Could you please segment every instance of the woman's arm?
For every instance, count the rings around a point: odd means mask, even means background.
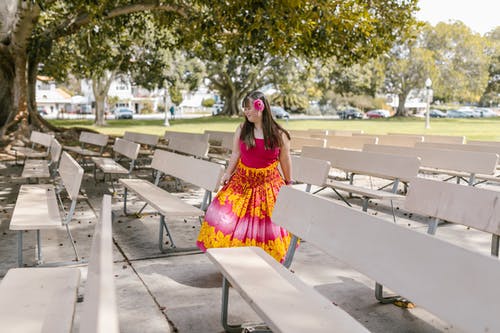
[[[221,180],[221,184],[223,185],[227,183],[227,182],[231,177],[235,169],[237,163],[240,157],[240,148],[239,141],[241,130],[241,126],[240,124],[236,130],[233,140],[233,144],[232,153],[228,163],[228,165],[224,174]]]
[[[280,164],[283,174],[284,179],[287,185],[291,183],[292,179],[291,178],[291,168],[290,145],[290,141],[284,132],[283,134],[282,132],[282,141],[283,143],[280,150],[280,157],[279,155]]]

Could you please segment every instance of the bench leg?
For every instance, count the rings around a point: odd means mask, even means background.
[[[294,255],[298,240],[298,237],[294,235],[293,234],[288,248],[288,249],[286,253],[284,263],[283,261],[283,266],[289,269],[293,260]]]
[[[127,204],[127,198],[128,190],[126,186],[124,189],[124,204],[123,209],[125,216],[129,215],[127,213],[126,202]]]
[[[171,247],[175,248],[176,246],[174,242],[170,232],[165,221],[165,217],[162,215],[160,215],[159,237],[159,248],[162,253],[166,252],[165,251],[163,245],[163,230],[165,227],[165,231],[166,231],[171,243]]]
[[[369,198],[367,197],[363,197],[362,211],[363,210],[364,212],[368,212],[367,211],[369,200]]]
[[[394,207],[393,200],[390,200],[392,214],[394,223],[396,223],[396,219]]]
[[[23,256],[22,252],[23,246],[23,230],[19,230],[18,233],[18,267],[23,267]]]
[[[499,246],[500,236],[498,235],[493,234],[492,237],[491,250],[491,254],[494,256],[498,257],[499,255]]]
[[[352,207],[352,205],[339,193],[336,189],[332,187],[332,190],[337,194],[340,199],[350,207]],[[316,192],[318,191],[314,192],[314,193],[318,193]]]
[[[383,285],[380,284],[376,282],[375,287],[375,296],[378,301],[383,304],[387,304],[392,303],[400,298],[399,296],[389,296],[387,297],[383,296]]]
[[[36,230],[37,244],[37,264],[42,264],[42,248],[41,243],[40,230]]]
[[[228,312],[229,290],[229,284],[226,278],[224,277],[223,276],[222,287],[222,301],[221,318],[221,322],[225,332],[234,333],[241,333],[242,331],[242,326],[240,325],[229,325],[228,322]]]
[[[322,187],[311,194],[316,194],[325,189],[327,187],[325,186]]]
[[[79,256],[75,245],[74,240],[70,231],[69,228],[68,224],[66,224],[65,227],[72,246],[75,254],[75,259],[78,263],[79,259]]]
[[[435,218],[433,221],[429,222],[429,224],[427,232],[428,234],[435,235],[437,228],[439,224],[440,220],[439,218]]]

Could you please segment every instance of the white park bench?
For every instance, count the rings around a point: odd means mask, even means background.
[[[227,164],[230,158],[233,147],[233,142],[235,133],[233,132],[218,131],[210,130],[205,130],[204,133],[209,135],[209,151],[208,156],[209,160],[217,161],[221,161],[225,164]]]
[[[370,278],[379,282],[454,326],[465,332],[500,332],[500,319],[497,312],[500,307],[500,289],[498,283],[500,276],[500,266],[497,258],[466,249],[431,236],[359,211],[340,205],[336,202],[287,187],[280,190],[272,217],[274,223],[279,225]],[[289,302],[285,295],[274,295],[275,298],[281,297]],[[253,283],[259,283],[266,279],[261,277]],[[239,263],[246,262],[241,255]],[[267,292],[257,288],[262,293]]]
[[[48,161],[44,159],[25,159],[24,165],[21,177],[29,179],[33,178],[37,179],[44,178],[55,177],[57,170],[62,150],[62,145],[56,140],[58,139],[53,138],[51,143],[49,152],[50,160]]]
[[[15,160],[16,166],[18,163],[18,157],[22,157],[24,161],[28,158],[33,159],[42,159],[48,156],[50,149],[51,144],[53,137],[52,135],[37,131],[32,131],[30,137],[31,147],[19,146],[13,146],[12,149],[15,155]],[[40,147],[44,147],[46,151],[42,151],[38,149],[36,149]]]
[[[365,145],[362,151],[369,152],[374,152],[399,155],[400,156],[412,156],[421,158],[421,163],[420,172],[424,173],[441,174],[450,176],[447,180],[456,178],[458,183],[462,179],[467,178],[468,185],[473,185],[478,174],[486,176],[495,174],[496,168],[498,161],[498,155],[494,153],[470,151],[429,148],[416,148],[378,145]]]
[[[114,184],[112,179],[113,175],[131,176],[130,175],[133,170],[135,162],[139,154],[140,144],[128,141],[117,137],[113,146],[114,158],[98,157],[93,157],[91,158],[94,164],[94,179],[97,180],[97,170],[99,169],[104,175],[104,180],[109,173],[111,180],[111,184],[113,188],[113,194],[115,191]],[[122,157],[126,157],[129,161],[129,168],[127,169],[117,161]]]
[[[172,249],[170,250],[185,250],[183,249],[177,249],[167,225],[167,219],[172,218],[202,217],[206,208],[211,200],[212,192],[216,192],[220,185],[220,180],[224,171],[224,167],[219,164],[174,153],[156,149],[152,161],[152,168],[157,170],[155,184],[143,179],[120,179],[119,182],[123,184],[125,188],[124,197],[124,213],[127,214],[127,195],[129,190],[133,192],[142,200],[146,202],[137,214],[140,214],[145,207],[149,205],[155,209],[160,215],[159,248],[161,252],[165,252],[163,245],[163,234],[164,228],[168,235]],[[158,185],[163,173],[192,184],[205,190],[205,194],[199,208],[190,204],[162,189]]]
[[[125,140],[137,143],[141,145],[141,149],[139,151],[139,157],[136,161],[136,167],[138,167],[138,162],[142,165],[147,165],[150,163],[151,155],[153,154],[154,150],[158,144],[160,137],[157,135],[137,132],[125,131],[123,138]]]
[[[80,269],[64,267],[39,267],[35,268],[11,268],[0,283],[0,313],[1,333],[42,333],[46,332],[55,333],[69,333],[75,330],[73,321],[76,307],[78,290],[80,282]],[[88,269],[79,333],[119,333],[117,315],[113,268],[112,251],[111,216],[111,196],[104,196],[99,222],[95,226]]]
[[[65,227],[76,257],[76,261],[80,260],[69,228],[69,224],[72,219],[76,206],[79,191],[83,175],[83,169],[70,155],[64,152],[61,157],[59,168],[59,172],[62,182],[71,201],[70,208],[62,220],[58,203],[62,204],[59,191],[53,184],[27,184],[21,185],[14,209],[11,219],[9,229],[18,231],[18,266],[23,267],[23,234],[25,230],[36,230],[37,240],[37,262],[42,264],[42,248],[41,243],[40,230],[45,229],[56,229]],[[65,207],[60,207],[64,211]]]
[[[500,147],[500,141],[493,141],[475,140],[469,140],[468,139],[467,144],[472,145],[487,145],[491,146]]]
[[[326,147],[326,140],[321,138],[305,137],[296,136],[292,136],[290,142],[290,149],[291,153],[296,154],[300,154],[302,147],[306,146],[325,147]]]
[[[415,157],[401,156],[386,154],[362,152],[330,148],[304,147],[301,156],[329,161],[332,168],[344,171],[350,174],[350,182],[346,183],[332,179],[326,179],[324,184],[321,189],[315,192],[316,193],[327,187],[331,188],[348,206],[352,206],[339,191],[358,194],[362,197],[362,210],[367,212],[369,199],[384,200],[390,201],[393,218],[395,221],[395,215],[393,201],[404,199],[404,195],[396,193],[400,182],[407,184],[414,177],[418,174],[420,163],[419,158]],[[368,188],[364,186],[354,185],[354,176],[356,174],[379,178],[386,179],[391,181],[392,189],[390,192],[383,189],[389,185],[376,189]]]
[[[414,135],[423,136],[423,142],[434,143],[438,143],[459,144],[464,144],[466,139],[465,136],[456,136],[440,135],[418,134],[412,134]],[[389,136],[393,135],[396,136],[402,136],[400,135],[406,136],[410,134],[396,133],[388,133]]]
[[[158,145],[158,148],[184,154],[206,159],[208,158],[209,144],[209,134],[189,133],[169,131],[165,131],[164,135],[164,139],[167,143],[167,145]]]
[[[87,158],[91,157],[102,156],[104,149],[108,142],[108,135],[101,134],[82,131],[79,138],[80,146],[64,146],[63,149],[72,152],[76,154],[82,158],[82,163],[84,163]],[[95,150],[97,147],[98,151]]]
[[[404,205],[405,209],[411,212],[430,217],[434,219],[429,223],[428,234],[435,234],[439,223],[443,221],[460,224],[488,233],[492,235],[492,242],[491,253],[498,257],[499,247],[500,223],[500,192],[491,190],[419,178],[411,181],[411,186],[408,192]]]
[[[326,146],[324,147],[331,148],[338,148],[356,150],[361,150],[365,144],[375,144],[378,142],[378,138],[375,136],[371,137],[365,136],[345,136],[329,135],[325,136],[326,142]]]

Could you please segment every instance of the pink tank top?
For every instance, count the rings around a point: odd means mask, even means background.
[[[246,166],[253,168],[264,168],[268,166],[277,161],[280,153],[280,148],[269,149],[265,149],[264,139],[255,139],[255,147],[248,149],[245,144],[241,139],[239,143],[240,145],[240,158],[242,163]]]

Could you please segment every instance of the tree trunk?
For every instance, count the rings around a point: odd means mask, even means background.
[[[105,102],[110,86],[116,75],[115,71],[104,73],[103,77],[94,77],[92,80],[92,86],[94,95],[96,102],[95,126],[106,126],[105,113]]]
[[[408,116],[408,113],[405,107],[406,99],[408,94],[407,92],[403,92],[398,94],[398,100],[399,98],[397,111],[395,115],[396,116],[400,116],[404,117]]]

